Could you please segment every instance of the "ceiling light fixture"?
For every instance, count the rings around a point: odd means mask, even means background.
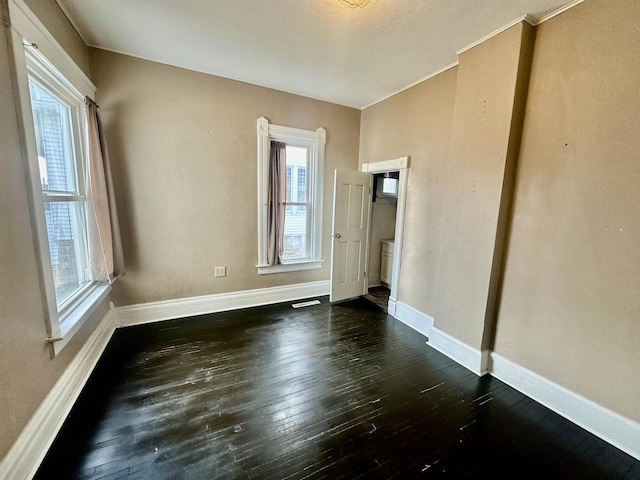
[[[339,0],[342,4],[349,7],[350,8],[363,8],[368,4],[370,3],[370,0]]]

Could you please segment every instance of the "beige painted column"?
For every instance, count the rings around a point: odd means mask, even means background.
[[[519,149],[534,40],[534,28],[525,22],[521,22],[480,44],[460,54],[459,61],[451,150],[451,159],[443,222],[444,228],[435,315],[435,328],[477,350],[487,350],[492,344],[496,302],[500,284],[504,243],[509,221],[514,179]],[[482,371],[479,364],[475,370]]]

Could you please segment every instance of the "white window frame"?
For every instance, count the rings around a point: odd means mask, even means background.
[[[322,215],[324,164],[324,154],[326,139],[326,130],[321,127],[314,131],[306,130],[272,124],[264,117],[257,119],[257,134],[258,236],[258,274],[267,274],[315,269],[322,268]],[[297,260],[292,260],[276,265],[267,265],[267,235],[268,185],[270,146],[271,141],[283,142],[288,145],[309,148],[309,155],[307,173],[308,193],[311,205],[310,212],[310,226],[308,258]]]
[[[72,103],[71,127],[73,139],[73,149],[78,161],[78,193],[83,194],[84,170],[86,165],[87,137],[84,107],[84,96],[95,97],[95,86],[55,40],[40,21],[29,9],[22,0],[10,0],[9,8],[19,110],[26,176],[31,212],[31,222],[39,268],[47,337],[52,357],[58,355],[84,323],[89,319],[98,306],[106,300],[111,290],[110,285],[102,282],[92,282],[75,296],[73,301],[67,303],[58,311],[45,215],[45,202],[41,184],[35,133],[28,79],[30,75],[58,97]]]

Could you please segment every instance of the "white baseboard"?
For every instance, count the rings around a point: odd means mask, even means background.
[[[70,411],[115,330],[115,321],[112,309],[105,316],[71,362],[25,427],[9,452],[0,465],[0,479],[13,480],[32,479]]]
[[[480,376],[489,373],[489,351],[480,351],[441,331],[434,327],[429,330],[429,338],[428,345],[444,354],[463,366]]]
[[[492,375],[502,381],[576,424],[632,456],[640,460],[640,424],[603,407],[505,358],[498,354],[491,353]]]
[[[429,332],[433,326],[434,318],[400,301],[397,301],[395,307],[395,312],[394,317],[413,329],[425,336],[429,338]]]
[[[389,315],[396,316],[397,304],[398,303],[397,299],[393,298],[394,297],[389,297],[387,312]]]
[[[329,295],[330,281],[313,282],[226,293],[163,301],[115,308],[117,327],[138,325],[166,320],[259,306],[320,296]]]

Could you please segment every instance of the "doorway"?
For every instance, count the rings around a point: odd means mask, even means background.
[[[372,173],[372,188],[373,192],[370,213],[369,231],[367,243],[367,263],[369,271],[366,279],[364,296],[390,314],[395,315],[399,284],[405,206],[408,169],[408,157],[402,157],[395,159],[372,163],[363,163],[361,171]]]
[[[368,269],[371,256],[371,223],[373,175],[396,172],[394,180],[397,187],[395,226],[392,242],[388,242],[387,252],[392,258],[392,262],[387,264],[386,278],[390,281],[385,282],[389,288],[389,298],[387,304],[387,313],[395,315],[398,291],[402,246],[404,215],[407,182],[408,156],[374,163],[363,163],[360,172],[352,172],[336,170],[334,176],[334,186],[330,294],[330,302],[335,302],[369,293],[369,274]]]
[[[391,172],[377,173],[373,174],[373,183],[371,205],[369,242],[370,247],[367,271],[368,271],[368,293],[365,298],[380,307],[386,312],[391,289],[394,256],[395,236],[399,171],[389,171]]]

